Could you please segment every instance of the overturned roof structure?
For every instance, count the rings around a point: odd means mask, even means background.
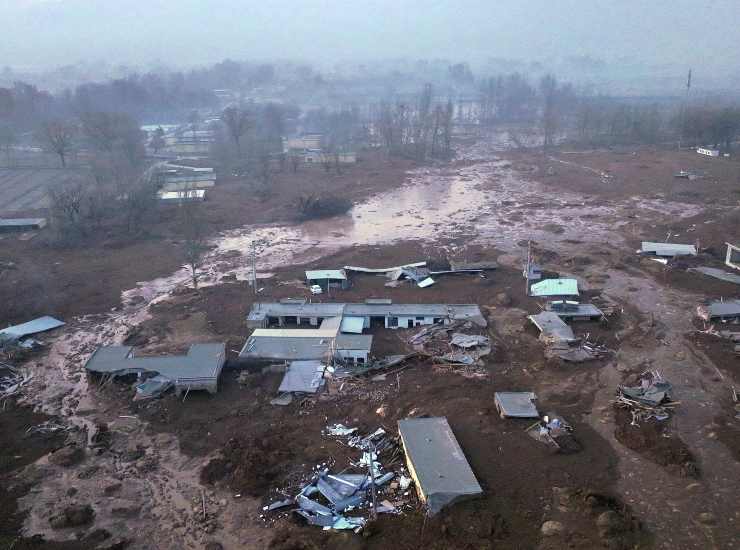
[[[530,286],[530,295],[534,297],[567,296],[579,296],[577,279],[557,278],[559,279],[546,279],[541,281]]]
[[[173,381],[177,392],[203,389],[216,394],[218,379],[226,359],[225,343],[214,343],[212,344],[197,344],[191,345],[187,354],[179,356],[162,356],[136,357],[131,346],[100,346],[88,360],[85,367],[88,372],[117,376],[147,372],[156,373]]]
[[[697,255],[697,250],[694,245],[670,243],[648,242],[642,242],[639,253],[643,254],[660,256],[665,257],[672,257],[686,255]]]
[[[470,466],[445,417],[409,418],[398,422],[399,431],[406,456],[407,466],[415,482],[419,497],[426,506],[429,515],[436,514],[445,507],[462,500],[476,497],[482,494],[482,490]]]

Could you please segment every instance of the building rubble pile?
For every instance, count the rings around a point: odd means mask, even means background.
[[[397,472],[386,468],[399,462],[403,454],[395,439],[388,437],[385,430],[381,428],[364,437],[357,434],[358,429],[336,424],[326,428],[324,435],[341,439],[345,445],[357,449],[361,456],[339,473],[332,473],[326,463],[319,465],[308,480],[304,480],[297,494],[271,503],[263,507],[266,517],[268,513],[292,507],[290,511],[304,518],[309,524],[321,527],[325,530],[352,530],[359,533],[367,521],[379,513],[401,513],[402,508],[409,506],[410,494],[409,487],[412,481],[402,466]],[[353,469],[356,473],[346,473]],[[380,461],[381,456],[385,464]]]
[[[631,387],[620,385],[617,389],[616,405],[630,410],[632,417],[631,425],[638,426],[640,422],[653,418],[658,421],[663,421],[669,419],[673,409],[679,404],[671,399],[670,394],[672,387],[670,383],[664,380],[658,371],[647,371],[641,375],[639,386]]]
[[[557,358],[567,362],[583,362],[598,359],[612,353],[612,350],[603,345],[589,341],[587,337],[573,345],[573,343],[561,342],[554,342],[546,346],[544,354],[546,358]]]
[[[471,365],[482,365],[481,358],[493,352],[489,336],[463,333],[458,331],[472,329],[473,325],[469,322],[458,322],[447,325],[435,325],[427,326],[411,336],[408,341],[414,349],[431,357],[436,362],[448,364]]]
[[[0,363],[0,400],[4,400],[19,393],[22,387],[30,381],[33,377],[33,375],[4,363]]]

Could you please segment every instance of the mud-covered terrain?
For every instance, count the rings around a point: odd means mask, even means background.
[[[694,320],[696,304],[705,299],[740,295],[737,288],[676,267],[666,267],[635,255],[640,240],[663,240],[669,230],[675,242],[705,241],[713,248],[696,259],[702,265],[719,265],[719,242],[739,235],[737,201],[704,201],[680,193],[662,194],[640,185],[621,195],[611,188],[633,177],[599,155],[578,158],[579,165],[590,166],[571,185],[532,167],[541,161],[507,153],[498,142],[484,139],[462,148],[452,164],[412,169],[393,186],[358,203],[347,216],[301,224],[254,224],[230,229],[214,237],[200,291],[190,289],[185,269],[144,282],[122,293],[122,303],[113,311],[69,318],[67,326],[46,338],[49,347],[24,365],[35,374],[21,401],[73,428],[65,435],[67,461],[47,455],[10,469],[7,483],[27,480],[32,490],[16,504],[27,513],[22,534],[72,542],[103,529],[108,536],[99,546],[125,545],[130,548],[203,548],[216,541],[226,548],[597,548],[733,548],[737,546],[739,473],[736,415],[730,389],[737,381],[738,358],[705,334]],[[97,345],[126,342],[153,353],[180,351],[193,341],[226,341],[228,350],[239,350],[248,333],[243,319],[255,295],[245,282],[250,266],[246,255],[253,240],[257,242],[260,300],[307,295],[302,273],[307,267],[383,266],[422,260],[497,260],[501,267],[484,279],[472,274],[439,278],[435,286],[387,288],[383,278],[367,275],[354,278],[352,288],[321,299],[350,301],[378,295],[409,302],[478,303],[487,317],[494,350],[477,369],[450,369],[419,361],[382,380],[361,379],[283,408],[270,405],[281,375],[257,371],[223,370],[220,393],[132,404],[132,388],[124,382],[101,385],[83,375],[84,362]],[[395,434],[397,419],[423,414],[446,416],[485,492],[484,498],[462,504],[427,522],[416,512],[381,517],[360,535],[322,531],[289,517],[263,518],[262,506],[270,491],[327,459],[344,460],[347,452],[320,434],[327,424],[341,422],[370,432],[380,425]],[[577,278],[587,297],[616,304],[608,323],[574,324],[575,333],[601,343],[614,353],[580,365],[548,360],[526,315],[539,312],[538,302],[526,296],[521,271],[528,240],[544,269]],[[555,453],[523,433],[530,422],[500,419],[493,404],[493,391],[535,391],[539,410],[557,412],[573,424],[578,453]],[[676,413],[660,426],[632,426],[613,405],[616,387],[647,370],[657,370],[673,384]],[[378,354],[406,351],[405,331],[377,331]],[[737,173],[737,164],[718,170],[717,179],[728,187]],[[664,162],[664,183],[671,179],[675,162]],[[3,434],[15,438],[21,426]],[[95,547],[89,538],[79,548]]]

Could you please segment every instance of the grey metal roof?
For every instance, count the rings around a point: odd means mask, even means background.
[[[443,317],[455,320],[470,320],[481,326],[486,326],[486,322],[477,304],[393,304],[365,303],[320,303],[298,304],[276,303],[255,303],[247,316],[248,320],[262,320],[267,317],[290,316],[313,317],[323,317],[347,315],[352,316],[410,316]]]
[[[695,245],[671,243],[647,242],[641,242],[641,253],[650,254],[654,254],[658,256],[664,256],[671,257],[683,255],[697,255],[697,251]]]
[[[214,343],[212,344],[195,344],[191,345],[187,354],[182,356],[136,357],[133,348],[129,346],[105,346],[98,348],[88,360],[84,368],[92,372],[120,375],[128,373],[141,372],[156,372],[173,380],[204,379],[217,379],[225,362],[225,343]]]
[[[398,425],[409,469],[416,483],[420,496],[427,506],[429,515],[438,513],[441,509],[458,501],[475,497],[482,494],[482,490],[470,466],[445,417],[411,418],[398,421]]]
[[[323,376],[325,368],[321,361],[313,360],[308,361],[294,361],[290,363],[278,390],[280,392],[316,393],[324,382]]]
[[[728,272],[721,269],[709,267],[705,267],[701,266],[703,267],[689,268],[688,271],[695,271],[714,278],[728,282],[736,284],[740,284],[740,275],[733,273]]]
[[[706,306],[699,306],[698,312],[701,317],[707,320],[720,317],[731,317],[740,316],[740,300],[728,300],[726,301],[715,301]]]
[[[552,311],[562,318],[577,317],[599,317],[603,316],[603,312],[598,308],[592,304],[573,303],[569,302],[564,306],[556,302],[548,302],[545,307],[546,311]]]
[[[6,338],[18,339],[27,336],[51,330],[63,326],[65,323],[59,320],[49,316],[44,316],[22,324],[13,326],[0,330],[0,335]]]
[[[537,409],[533,402],[536,396],[533,392],[495,392],[494,399],[497,408],[502,416],[507,417],[530,418],[538,418],[539,414]]]

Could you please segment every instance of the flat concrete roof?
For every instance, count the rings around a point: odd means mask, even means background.
[[[346,272],[343,270],[307,270],[305,273],[306,279],[311,280],[347,280]]]
[[[431,418],[411,418],[400,420],[398,426],[406,457],[407,464],[411,474],[415,481],[420,497],[425,503],[430,515],[436,514],[445,507],[459,501],[482,495],[482,490],[470,466],[445,417],[433,417]]]
[[[134,356],[134,348],[130,346],[107,346],[99,347],[88,360],[84,368],[91,372],[119,375],[140,372],[155,372],[174,381],[192,379],[217,379],[225,362],[225,343],[219,343],[191,345],[187,354],[180,356],[168,356],[138,357]]]

